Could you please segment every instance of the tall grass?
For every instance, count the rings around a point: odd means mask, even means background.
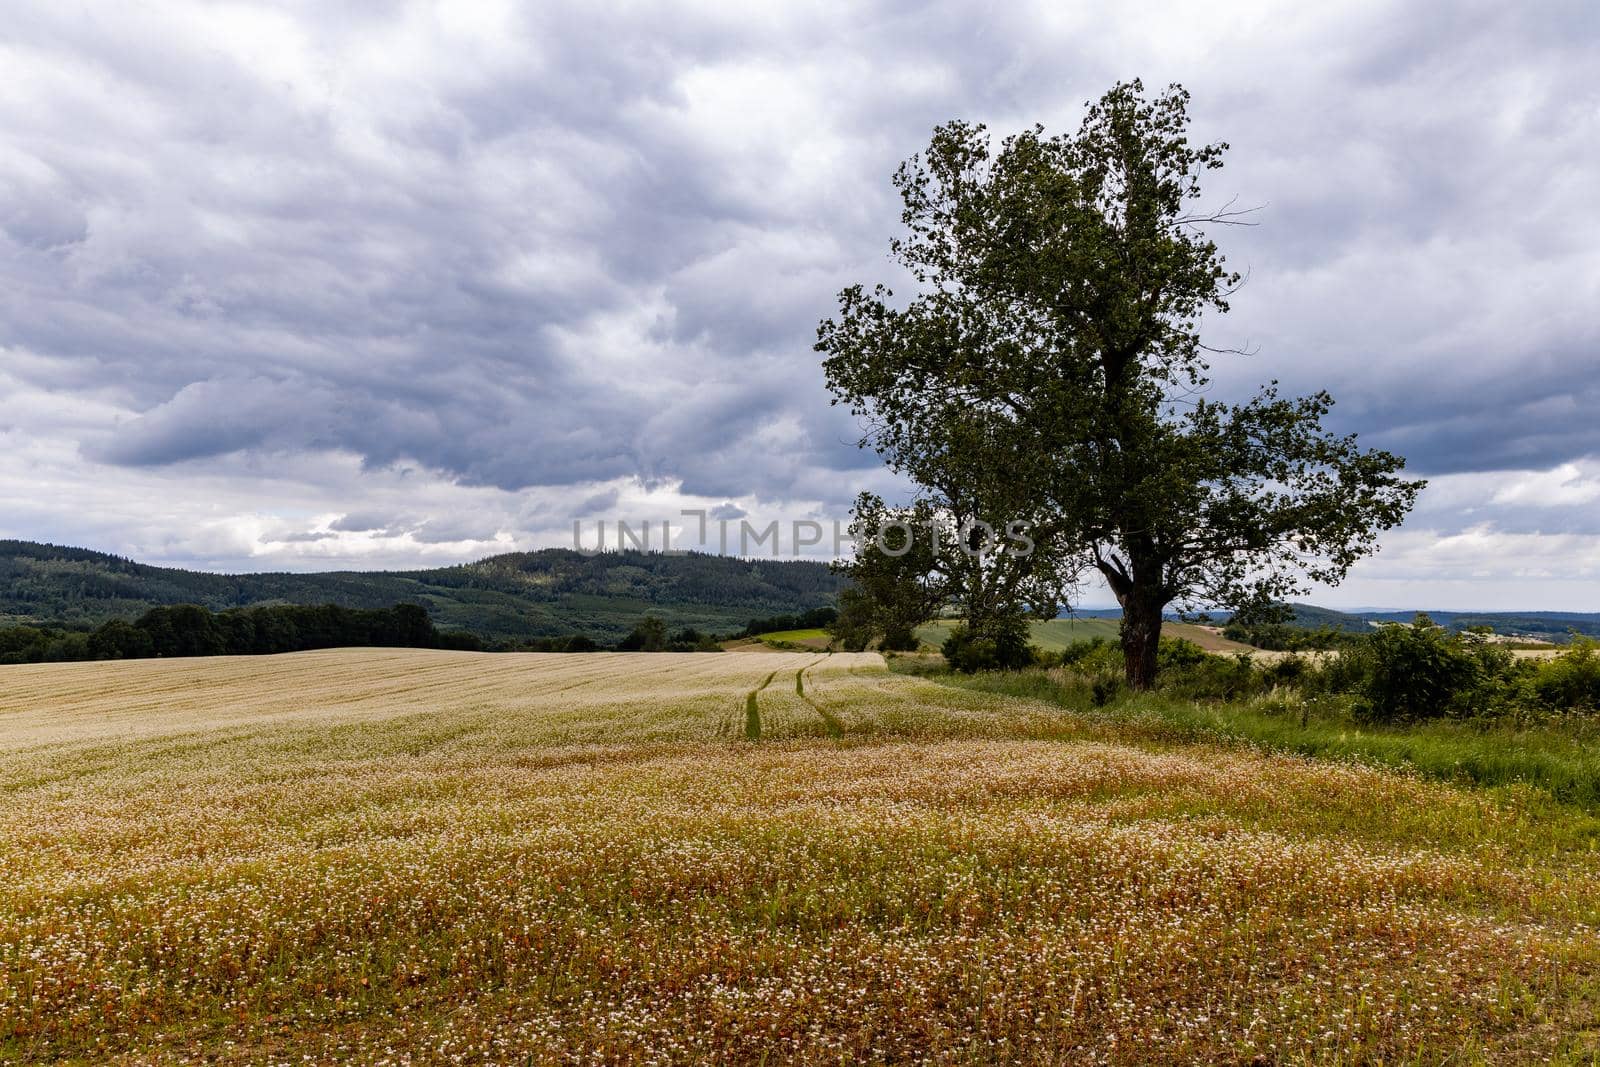
[[[1228,703],[1198,701],[1161,693],[1127,694],[1098,707],[1089,681],[1063,670],[963,674],[934,673],[930,676],[949,686],[1051,703],[1125,738],[1173,743],[1202,742],[1252,745],[1267,751],[1343,760],[1412,771],[1443,781],[1480,787],[1531,786],[1554,798],[1600,814],[1600,723],[1590,716],[1576,716],[1529,725],[1489,721],[1440,721],[1400,725],[1376,725],[1355,718],[1348,698],[1333,696],[1307,698],[1292,690],[1281,690],[1263,697]]]

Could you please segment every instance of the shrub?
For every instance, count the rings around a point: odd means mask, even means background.
[[[1119,646],[1105,638],[1098,637],[1074,642],[1065,647],[1060,654],[1060,665],[1086,674],[1107,673],[1119,673],[1123,668],[1123,657]]]
[[[1211,654],[1192,642],[1175,638],[1162,638],[1158,646],[1158,687],[1163,691],[1195,699],[1228,699],[1259,691],[1264,685],[1247,656],[1226,657]],[[1125,668],[1124,657],[1120,645],[1102,637],[1071,643],[1060,654],[1060,665],[1091,680],[1096,706],[1112,701],[1120,694]]]
[[[912,630],[901,626],[895,626],[886,630],[880,642],[879,648],[888,651],[916,651],[920,646],[920,641]]]
[[[1554,658],[1534,667],[1527,686],[1535,702],[1551,710],[1600,710],[1600,657],[1595,640],[1575,635],[1568,649]]]
[[[1115,676],[1094,678],[1091,689],[1091,699],[1094,707],[1103,707],[1119,698],[1125,690],[1125,683],[1121,677]]]
[[[1432,623],[1428,616],[1419,614],[1413,624],[1384,626],[1367,640],[1368,672],[1359,689],[1362,700],[1359,710],[1370,718],[1383,721],[1479,715],[1503,705],[1506,687],[1511,678],[1513,658],[1509,652],[1490,646],[1480,633],[1452,633]]]
[[[668,643],[666,625],[660,618],[647,614],[617,646],[618,651],[631,651],[660,652],[665,650]]]
[[[1297,655],[1291,654],[1263,663],[1256,663],[1256,669],[1261,675],[1264,686],[1268,689],[1290,686],[1299,687],[1311,670],[1311,665],[1303,658]]]
[[[858,589],[851,587],[841,591],[839,595],[839,607],[833,619],[825,626],[832,640],[846,651],[859,652],[866,649],[876,634],[876,613],[872,600]]]
[[[721,645],[714,635],[703,633],[691,627],[682,630],[673,636],[666,646],[666,650],[676,652],[696,652],[721,651]]]
[[[1168,641],[1164,638],[1157,658],[1166,652],[1172,665],[1163,667],[1157,679],[1158,687],[1164,692],[1197,700],[1233,700],[1259,693],[1267,687],[1266,676],[1255,667],[1249,654],[1241,654],[1229,656],[1210,654],[1187,642],[1173,641],[1172,645],[1187,645],[1194,650],[1176,648],[1171,653],[1167,652]]]
[[[1158,672],[1173,670],[1204,664],[1208,660],[1214,658],[1198,645],[1185,639],[1163,637],[1159,639],[1157,656]]]
[[[951,668],[964,673],[995,669],[1014,670],[1033,665],[1036,661],[1036,652],[1028,643],[1028,628],[1025,620],[1018,618],[1003,618],[988,621],[979,629],[963,625],[956,627],[942,645],[942,651]]]

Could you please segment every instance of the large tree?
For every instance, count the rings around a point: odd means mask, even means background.
[[[821,323],[818,341],[830,390],[866,422],[862,442],[926,490],[969,496],[1013,501],[1038,542],[1052,547],[1036,565],[1098,570],[1123,609],[1122,638],[1128,682],[1139,689],[1153,683],[1162,614],[1172,604],[1258,611],[1317,582],[1334,584],[1408,512],[1422,483],[1400,478],[1404,460],[1323,429],[1329,395],[1285,399],[1271,384],[1240,404],[1206,398],[1211,349],[1199,337],[1202,316],[1223,312],[1240,276],[1228,270],[1208,230],[1241,220],[1235,211],[1199,209],[1202,176],[1220,167],[1226,144],[1191,145],[1186,92],[1176,85],[1149,99],[1136,81],[1117,85],[1090,107],[1076,134],[1048,136],[1038,126],[993,145],[984,127],[955,121],[936,130],[927,152],[904,163],[895,175],[905,229],[890,251],[915,282],[916,294],[901,302],[885,287],[845,289],[836,318]]]

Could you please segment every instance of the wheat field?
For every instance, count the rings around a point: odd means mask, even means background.
[[[1595,1056],[1600,868],[1594,817],[1519,791],[1469,792],[1376,770],[1224,749],[1119,739],[1112,727],[1048,707],[890,673],[875,654],[492,655],[404,650],[342,650],[272,657],[0,667],[0,1060],[102,1063],[951,1062],[1539,1062]]]

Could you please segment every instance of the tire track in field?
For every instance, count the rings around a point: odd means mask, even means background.
[[[831,738],[839,738],[844,734],[844,728],[842,722],[833,714],[807,695],[804,689],[803,678],[805,672],[827,657],[821,657],[796,672],[796,694],[820,716],[828,733]]]
[[[776,669],[767,675],[760,685],[748,693],[746,699],[746,721],[745,732],[747,740],[760,741],[762,730],[757,698],[757,694],[768,686],[779,671]]]

